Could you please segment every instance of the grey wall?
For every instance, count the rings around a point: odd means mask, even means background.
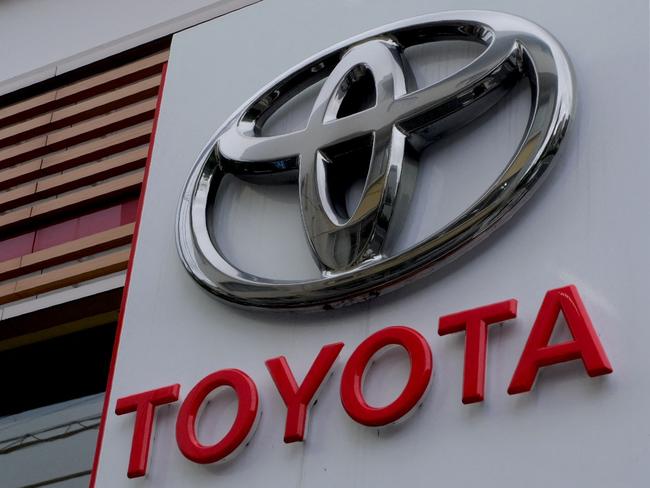
[[[114,0],[107,2],[92,0],[3,0],[0,5],[0,94],[8,92],[78,67],[215,17],[224,13],[259,0],[185,0],[181,2],[170,0]]]

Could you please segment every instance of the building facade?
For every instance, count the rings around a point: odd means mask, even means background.
[[[0,5],[5,67],[0,86],[0,362],[9,373],[0,414],[0,485],[9,487],[250,486],[472,486],[645,486],[649,445],[645,302],[649,232],[644,228],[649,123],[650,3],[568,1],[331,1],[272,0],[95,5],[67,0],[54,11],[40,0]]]

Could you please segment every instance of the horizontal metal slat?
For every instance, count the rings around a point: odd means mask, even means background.
[[[108,114],[93,118],[75,125],[49,133],[45,136],[41,136],[7,148],[0,150],[0,168],[11,166],[32,159],[96,138],[104,136],[108,134],[152,119],[154,115],[157,99],[153,97],[146,100],[114,111]]]
[[[13,144],[17,144],[39,135],[43,135],[48,130],[38,130],[41,128],[47,128],[52,120],[53,114],[50,112],[38,116],[23,122],[15,124],[0,130],[0,148],[6,147]]]
[[[20,279],[0,286],[0,305],[61,288],[99,277],[125,270],[128,265],[130,250],[126,249],[91,259],[37,275]]]
[[[50,110],[48,107],[52,106],[56,99],[56,89],[2,108],[0,108],[0,127],[14,123],[34,116],[40,113],[46,112]]]
[[[20,257],[11,259],[0,263],[0,280],[6,280],[52,266],[84,257],[116,247],[129,244],[132,239],[135,224],[131,223],[48,248]]]
[[[43,149],[47,142],[47,136],[44,135],[39,137],[28,140],[16,145],[11,146],[0,151],[0,169],[12,166],[21,162],[38,157],[48,151]]]
[[[4,211],[24,205],[42,199],[95,183],[145,166],[148,150],[148,146],[143,146],[106,159],[69,171],[65,173],[38,181],[33,181],[0,194],[0,211]]]
[[[22,183],[56,173],[70,168],[97,160],[148,143],[151,135],[152,122],[150,121],[101,138],[80,144],[59,152],[48,155],[44,158],[31,161],[5,169],[0,171],[0,190],[11,188]]]
[[[158,74],[137,82],[91,98],[46,114],[40,115],[31,119],[0,129],[0,148],[9,146],[31,138],[57,130],[138,102],[156,96],[159,89],[161,75]]]
[[[4,127],[71,104],[96,95],[134,82],[161,72],[163,64],[168,60],[169,51],[165,50],[117,68],[92,76],[69,85],[0,109],[0,127]]]
[[[141,59],[71,84],[57,90],[57,100],[67,100],[76,95],[84,95],[80,98],[85,98],[94,94],[106,91],[107,87],[115,87],[118,80],[121,85],[130,83],[138,79],[141,79],[162,71],[162,66],[168,60],[169,54],[169,50],[164,50]]]
[[[31,214],[32,218],[74,208],[81,206],[87,206],[117,195],[128,193],[132,190],[138,190],[143,180],[144,171],[138,171],[137,173],[131,174],[72,193],[62,196],[58,198],[34,205]]]
[[[74,169],[62,174],[42,180],[37,182],[36,194],[41,198],[44,195],[48,196],[54,193],[62,193],[78,187],[86,185],[143,167],[146,162],[149,146],[142,146],[136,148],[82,167]]]
[[[24,182],[29,181],[38,177],[42,162],[41,159],[37,159],[9,168],[0,171],[0,190],[11,188]]]
[[[99,116],[59,130],[49,133],[47,139],[47,145],[48,149],[54,147],[67,147],[89,139],[103,136],[107,134],[144,121],[152,118],[155,110],[157,100],[154,96],[148,99],[119,109],[104,115]]]
[[[23,205],[35,199],[35,194],[37,185],[36,182],[31,182],[8,191],[0,193],[0,211],[3,211]]]
[[[153,122],[149,121],[120,132],[112,134],[104,138],[94,140],[69,148],[65,151],[49,155],[43,159],[41,168],[49,174],[73,167],[106,156],[147,143],[151,135]]]
[[[12,211],[0,216],[0,233],[7,235],[21,231],[27,228],[34,228],[45,221],[51,223],[62,215],[66,215],[113,200],[116,198],[138,193],[142,182],[144,170],[135,173],[126,175],[88,188],[64,195],[58,198],[27,207]]]

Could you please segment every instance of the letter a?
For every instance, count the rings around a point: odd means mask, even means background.
[[[571,285],[548,291],[544,299],[508,389],[508,394],[514,394],[531,391],[539,369],[542,367],[577,359],[581,359],[589,376],[593,377],[610,373],[613,371],[603,347],[599,340],[585,307],[575,286]],[[574,340],[558,344],[548,345],[560,311],[564,316]]]

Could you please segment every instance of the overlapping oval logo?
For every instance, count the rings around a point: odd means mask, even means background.
[[[193,168],[180,204],[177,227],[177,246],[184,266],[199,284],[218,297],[236,305],[269,310],[309,310],[335,308],[374,297],[434,271],[463,254],[491,234],[522,205],[542,181],[565,134],[574,109],[574,84],[570,63],[560,44],[542,28],[522,18],[496,12],[460,11],[420,17],[388,25],[340,43],[307,60],[268,85],[237,111],[212,137]],[[408,208],[419,156],[426,147],[486,113],[525,78],[529,81],[532,97],[530,116],[521,141],[504,170],[472,206],[428,238],[395,255],[386,255],[385,244],[391,235],[399,231],[398,214]],[[215,197],[226,174],[261,184],[290,181],[298,184],[303,228],[322,277],[314,280],[279,280],[264,278],[235,267],[220,250],[209,228]],[[418,87],[404,53],[407,47],[452,39],[479,43],[486,48],[475,60],[452,75],[430,86]],[[262,135],[261,130],[268,118],[294,97],[320,81],[320,90],[304,128],[280,135]],[[343,196],[350,179],[358,176],[358,167],[366,173],[365,184],[355,209],[347,210]]]

